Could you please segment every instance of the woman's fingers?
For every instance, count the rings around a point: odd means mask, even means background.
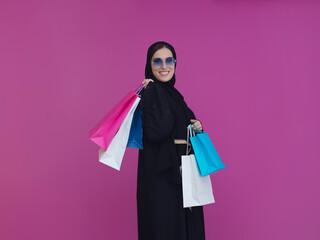
[[[142,84],[145,84],[144,88],[146,88],[146,87],[150,81],[155,82],[151,79],[144,79],[142,82]]]
[[[198,129],[202,131],[203,127],[202,129],[202,125],[200,121],[195,119],[191,119],[190,122],[195,125]],[[194,131],[196,131],[198,130],[193,126],[192,127]]]
[[[202,131],[202,125],[200,124],[195,124],[196,127],[193,126],[193,130],[197,132],[198,132],[198,129]]]

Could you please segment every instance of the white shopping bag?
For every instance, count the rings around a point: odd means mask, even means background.
[[[120,169],[123,157],[125,152],[129,137],[132,121],[134,113],[141,99],[139,96],[135,101],[125,118],[118,131],[110,143],[105,152],[103,148],[99,148],[99,160],[100,162],[105,164],[120,171]]]
[[[211,182],[210,175],[205,176],[201,176],[194,154],[188,155],[188,144],[187,146],[187,154],[182,156],[181,157],[182,169],[182,173],[183,207],[185,208],[189,207],[200,206],[208,204],[215,202],[213,194]],[[190,124],[188,127],[188,139],[187,141],[189,145],[189,138]]]

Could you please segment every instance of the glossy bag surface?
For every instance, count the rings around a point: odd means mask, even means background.
[[[194,154],[188,155],[188,146],[187,148],[186,155],[181,155],[182,173],[182,179],[183,201],[183,208],[189,207],[200,206],[212,203],[216,202],[215,201],[213,194],[211,181],[210,176],[201,176]],[[187,134],[188,138],[187,142],[189,142],[189,134]],[[189,125],[188,129],[191,127]]]
[[[133,117],[130,132],[129,139],[127,145],[128,149],[129,148],[143,149],[142,140],[142,121],[141,116],[142,112],[139,106],[138,106],[135,111]]]
[[[198,129],[199,133],[195,135],[194,131],[191,130],[191,135],[190,139],[194,152],[195,156],[201,175],[204,176],[213,173],[222,169],[226,168],[220,157],[217,152],[208,134],[203,132]]]
[[[182,176],[183,198],[183,208],[189,207],[200,206],[208,204],[215,202],[213,194],[211,182],[210,175],[205,176],[201,176],[195,158],[194,153],[189,155],[185,155],[181,156],[182,170]]]
[[[118,130],[119,130],[120,126],[125,118],[136,99],[137,99],[138,95],[137,91],[142,89],[140,85],[136,91],[131,91],[125,96],[98,122],[98,124],[89,131],[89,138],[99,146],[105,150],[106,150],[112,139]]]
[[[125,118],[116,134],[113,138],[105,152],[103,148],[100,148],[99,153],[99,161],[109,166],[118,170],[120,170],[121,165],[128,141],[132,121],[134,113],[140,101],[140,98],[136,98],[135,102],[134,103]]]

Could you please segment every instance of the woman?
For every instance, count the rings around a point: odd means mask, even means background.
[[[181,169],[181,155],[186,155],[187,126],[192,122],[202,131],[202,126],[200,121],[195,119],[195,115],[188,107],[185,102],[183,97],[174,86],[175,82],[176,54],[174,48],[169,44],[165,42],[156,42],[149,47],[147,55],[147,59],[145,71],[145,79],[143,82],[145,85],[139,105],[142,111],[143,145],[143,150],[139,150],[137,190],[138,232],[139,240],[204,240],[205,236],[203,210],[203,207],[183,208]]]

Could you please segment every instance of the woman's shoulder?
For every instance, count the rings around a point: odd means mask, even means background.
[[[162,87],[159,83],[150,81],[146,87],[142,92],[141,94],[142,98],[155,98],[164,97],[164,91]]]

